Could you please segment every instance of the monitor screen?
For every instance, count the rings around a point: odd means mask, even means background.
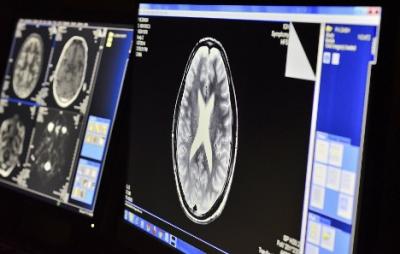
[[[1,90],[0,107],[0,184],[20,190],[89,215],[93,215],[96,199],[108,146],[133,38],[133,30],[128,27],[118,27],[84,23],[21,19],[17,24]]]
[[[341,254],[352,253],[354,238],[370,72],[376,62],[381,12],[379,7],[255,6],[140,4],[135,45],[131,113],[129,163],[126,190],[124,219],[130,225],[151,235],[168,245],[184,253],[274,253]]]

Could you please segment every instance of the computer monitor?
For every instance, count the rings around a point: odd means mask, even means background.
[[[258,6],[139,4],[132,85],[130,139],[129,162],[126,190],[124,221],[184,253],[274,253],[341,254],[352,253],[354,241],[368,95],[371,69],[376,62],[381,14],[381,7]]]
[[[17,24],[11,48],[1,92],[0,111],[0,184],[11,187],[91,216],[93,213],[109,142],[133,39],[133,28],[74,22],[20,19]]]

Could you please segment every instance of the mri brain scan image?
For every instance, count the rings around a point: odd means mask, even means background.
[[[70,131],[65,118],[61,114],[58,118],[50,120],[45,127],[43,131],[41,141],[35,151],[31,156],[32,163],[36,165],[36,169],[39,173],[47,178],[52,178],[52,176],[56,175],[63,169],[67,159],[63,155],[65,154],[64,147],[65,139],[67,139]]]
[[[175,108],[172,136],[174,169],[176,183],[179,199],[184,212],[189,219],[198,224],[209,224],[220,216],[225,206],[229,193],[234,172],[236,156],[238,132],[237,107],[233,82],[227,55],[221,43],[212,38],[203,38],[196,44],[188,60]]]
[[[5,120],[1,123],[0,130],[0,176],[4,177],[8,177],[12,172],[16,166],[20,165],[20,157],[23,151],[23,147],[25,136],[25,126],[20,120],[18,115],[14,115],[13,117]]]
[[[21,47],[16,59],[13,73],[13,77],[12,86],[14,91],[17,96],[23,99],[27,98],[31,94],[35,88],[38,82],[41,73],[43,60],[44,48],[42,39],[39,34],[33,33],[26,38]]]
[[[63,49],[57,64],[54,76],[53,89],[53,93],[56,103],[61,107],[65,108],[72,104],[78,96],[83,86],[86,73],[88,54],[88,48],[86,40],[82,37],[74,36],[68,40]]]
[[[74,162],[74,157],[76,150],[77,139],[79,135],[80,115],[72,112],[46,108],[39,109],[36,121],[35,132],[29,147],[27,168],[29,169],[29,179],[26,181],[29,188],[50,196],[59,197],[57,192],[66,184],[66,180],[70,173]]]

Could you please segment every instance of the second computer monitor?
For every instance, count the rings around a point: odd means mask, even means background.
[[[185,253],[297,253],[301,250],[308,254],[319,253],[351,254],[355,227],[367,96],[371,66],[375,63],[380,20],[380,7],[299,7],[175,5],[140,4],[135,49],[131,116],[131,132],[125,206],[125,221]]]

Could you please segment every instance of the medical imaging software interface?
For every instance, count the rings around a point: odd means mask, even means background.
[[[353,247],[370,72],[376,62],[381,12],[380,7],[313,7],[140,4],[134,48],[133,90],[131,96],[129,157],[124,219],[129,226],[152,236],[182,253],[341,254],[352,254]]]
[[[133,38],[133,30],[129,28],[113,27],[80,23],[21,19],[17,24],[3,84],[1,88],[0,107],[0,183],[4,185],[22,190],[89,215],[93,213],[106,153]]]

